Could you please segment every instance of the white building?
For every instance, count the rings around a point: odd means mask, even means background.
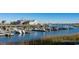
[[[31,21],[28,23],[31,25],[37,25],[39,23],[35,20]]]

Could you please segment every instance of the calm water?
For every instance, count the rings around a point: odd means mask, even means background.
[[[27,41],[39,39],[45,36],[53,36],[66,35],[70,35],[74,34],[79,33],[79,28],[74,28],[76,29],[66,30],[55,31],[49,32],[33,32],[30,34],[18,35],[15,34],[14,36],[10,37],[4,37],[6,36],[0,37],[0,42],[4,43],[11,42],[17,42],[26,40]]]

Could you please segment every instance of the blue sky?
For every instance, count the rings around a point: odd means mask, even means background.
[[[79,23],[79,13],[0,13],[0,20],[5,20],[9,22],[9,21],[13,21],[23,19],[27,19],[28,21],[28,19],[32,20],[32,19],[36,20],[40,22],[44,22],[42,23],[46,22],[45,23],[51,22],[49,23],[77,23],[75,22]]]

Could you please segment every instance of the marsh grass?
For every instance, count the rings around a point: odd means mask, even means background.
[[[75,35],[71,35],[61,36],[49,36],[42,38],[40,39],[42,40],[34,40],[29,42],[34,42],[30,44],[35,45],[45,45],[58,44],[74,44],[79,43],[79,34],[73,34]]]

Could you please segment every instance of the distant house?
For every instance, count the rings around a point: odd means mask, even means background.
[[[30,21],[28,20],[22,20],[21,19],[20,24],[29,24]]]
[[[35,20],[18,20],[10,23],[13,24],[17,24],[15,25],[19,24],[23,24],[24,25],[25,24],[36,25],[39,23]]]
[[[29,21],[27,20],[19,20],[11,22],[11,24],[15,25],[20,24],[29,24]]]
[[[35,20],[33,20],[28,23],[31,25],[37,25],[39,23]]]

